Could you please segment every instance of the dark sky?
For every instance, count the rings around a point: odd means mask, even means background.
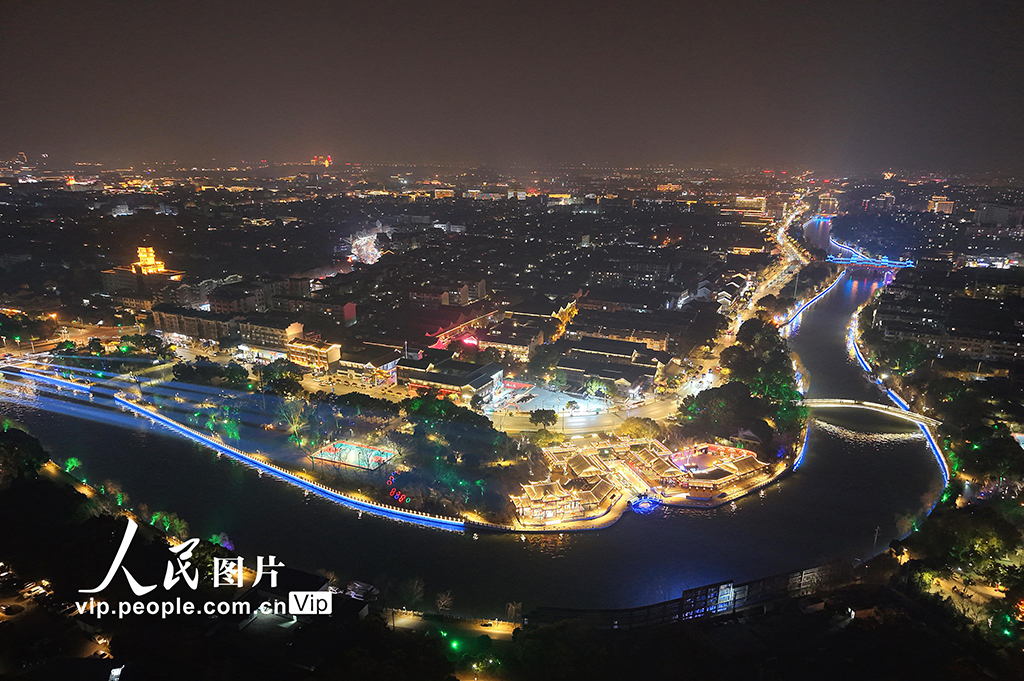
[[[808,165],[846,171],[895,167],[963,170],[1017,168],[1024,164],[1024,6],[1021,0],[759,1],[502,2],[497,0],[319,1],[132,0],[112,1],[0,0],[0,155],[49,153],[53,158],[133,162],[145,160],[296,160],[328,152],[337,160],[400,162],[683,164],[707,162]]]

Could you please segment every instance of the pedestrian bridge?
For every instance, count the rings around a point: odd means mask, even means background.
[[[905,420],[931,427],[936,427],[941,424],[941,421],[893,406],[886,405],[873,402],[845,399],[804,399],[803,405],[813,409],[830,408],[863,408],[887,414]]]

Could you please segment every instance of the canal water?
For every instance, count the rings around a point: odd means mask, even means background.
[[[137,430],[84,420],[0,402],[0,414],[22,421],[58,459],[74,456],[83,462],[79,473],[91,481],[118,480],[136,505],[143,502],[152,510],[172,510],[189,522],[194,537],[225,533],[244,556],[275,554],[288,565],[306,570],[331,569],[344,579],[360,579],[383,587],[416,577],[424,579],[428,604],[439,591],[452,591],[454,613],[503,617],[507,602],[570,607],[628,607],[677,597],[681,590],[721,580],[743,580],[813,566],[830,560],[866,558],[906,532],[910,518],[928,508],[940,491],[941,479],[934,461],[914,426],[865,410],[828,410],[815,415],[828,423],[812,426],[806,458],[800,469],[772,487],[729,506],[709,511],[661,509],[645,517],[628,512],[615,526],[604,530],[559,536],[465,535],[423,529],[356,513],[256,473],[213,452],[136,420]],[[878,275],[863,273],[846,279],[802,315],[800,327],[790,341],[807,370],[810,397],[878,399],[877,393],[847,356],[844,333],[851,314],[879,283]]]

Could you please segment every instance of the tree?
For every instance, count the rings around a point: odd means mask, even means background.
[[[574,413],[579,410],[580,406],[578,402],[574,400],[571,400],[566,403],[565,407],[566,411],[570,412],[570,414]]]
[[[450,610],[453,604],[453,599],[450,591],[445,591],[443,592],[439,592],[436,596],[435,602],[438,612],[446,612]]]
[[[9,421],[3,421],[3,429],[0,433],[0,490],[16,478],[23,477],[35,477],[37,470],[48,460],[49,456],[36,438],[17,428]]]
[[[559,433],[550,431],[545,428],[529,435],[530,442],[539,447],[545,447],[562,442],[565,438],[564,433]]]
[[[481,352],[478,357],[478,363],[482,364],[501,363],[501,352],[495,347],[491,346]]]
[[[660,425],[654,420],[650,418],[640,417],[628,417],[618,429],[618,433],[623,436],[631,438],[657,438],[661,437],[662,429]]]
[[[424,596],[425,586],[423,579],[418,577],[414,577],[401,583],[399,590],[399,594],[402,601],[402,607],[407,607],[413,609],[422,602]]]
[[[548,426],[552,426],[556,424],[558,420],[557,414],[554,410],[548,409],[537,409],[530,412],[529,422],[532,424],[544,427]]]
[[[189,527],[186,521],[180,518],[174,512],[155,511],[151,518],[150,524],[159,528],[169,535],[184,539],[189,538]]]
[[[591,395],[602,395],[606,397],[611,397],[615,392],[615,384],[609,380],[596,377],[593,377],[586,380],[583,386],[584,392]]]
[[[732,382],[720,387],[705,390],[695,396],[689,396],[683,400],[679,410],[679,425],[685,435],[693,437],[729,437],[742,428],[748,427],[760,416],[760,408],[757,400],[750,395],[750,390],[744,383]]]
[[[550,375],[562,354],[562,349],[557,344],[551,343],[545,343],[535,349],[527,364],[527,373],[537,379],[541,379],[546,375]]]
[[[222,371],[222,375],[225,381],[234,386],[239,387],[243,387],[247,385],[249,380],[249,372],[243,366],[233,361],[224,366]]]

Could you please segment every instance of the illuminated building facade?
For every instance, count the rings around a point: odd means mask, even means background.
[[[138,261],[126,266],[119,266],[101,272],[101,286],[104,292],[110,293],[125,292],[154,292],[166,286],[169,282],[181,280],[185,272],[166,269],[162,261],[158,261],[153,248],[147,247],[141,247],[137,249]]]
[[[341,344],[296,339],[288,342],[286,346],[288,359],[293,362],[302,366],[310,368],[318,372],[326,372],[334,368],[341,357]]]

